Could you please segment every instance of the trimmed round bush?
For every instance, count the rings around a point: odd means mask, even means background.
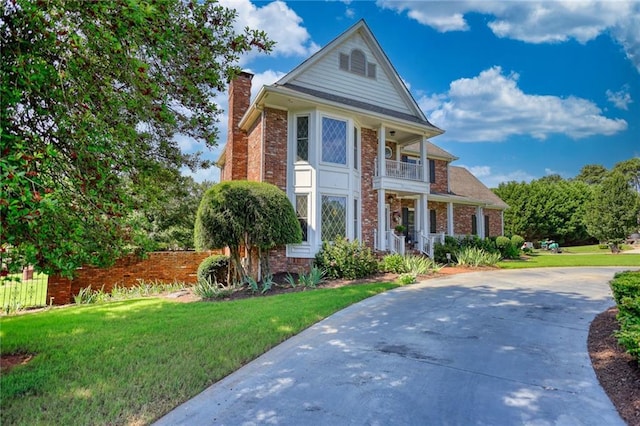
[[[226,283],[229,263],[229,257],[225,255],[213,255],[204,259],[200,264],[197,271],[197,275],[198,281],[208,281],[220,283]]]
[[[506,248],[511,242],[512,241],[508,238],[504,236],[498,236],[496,239],[496,245],[502,252],[502,249]]]
[[[520,249],[524,243],[526,241],[525,240],[522,236],[518,235],[513,235],[511,238],[511,242],[516,248]]]

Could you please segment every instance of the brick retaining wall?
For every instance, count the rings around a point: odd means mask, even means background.
[[[104,292],[110,292],[114,286],[132,287],[140,283],[140,280],[169,283],[176,281],[192,284],[196,282],[197,269],[202,260],[211,255],[222,251],[195,252],[191,251],[176,251],[172,252],[156,252],[148,253],[146,258],[142,259],[134,255],[120,259],[111,267],[107,268],[85,267],[78,269],[73,280],[55,275],[49,277],[47,289],[47,302],[53,297],[53,305],[62,305],[72,303],[74,295],[78,294],[81,288],[91,287],[96,290],[104,287]]]

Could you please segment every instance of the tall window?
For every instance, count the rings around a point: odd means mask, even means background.
[[[429,159],[429,182],[431,183],[435,183],[436,181],[436,179],[435,160],[431,159]]]
[[[309,116],[298,116],[296,122],[296,161],[308,161],[309,159],[308,153],[309,149]]]
[[[296,212],[297,216],[302,232],[302,241],[307,243],[308,239],[308,194],[302,194],[300,195],[296,195]]]
[[[436,233],[437,231],[436,214],[436,210],[432,209],[430,211],[430,233]]]
[[[325,162],[346,165],[347,151],[347,125],[346,121],[338,120],[326,117],[323,117],[322,122],[322,161]]]
[[[321,214],[321,235],[322,241],[335,241],[337,237],[346,236],[346,223],[347,197],[322,195]]]
[[[353,159],[354,169],[357,170],[358,168],[358,130],[355,126],[354,128],[353,135],[353,149],[354,147],[353,155]]]
[[[355,241],[360,239],[359,232],[359,228],[358,224],[359,218],[359,210],[358,199],[354,199],[354,212],[353,216],[354,220],[353,221],[353,226],[354,231],[353,233]]]
[[[478,234],[477,227],[477,217],[475,214],[471,216],[471,233],[472,235],[476,235]]]
[[[489,232],[490,226],[489,228],[490,224],[489,216],[485,214],[484,219],[484,236],[487,237],[491,234]]]

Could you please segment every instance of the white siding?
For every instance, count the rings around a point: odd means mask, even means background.
[[[290,83],[304,87],[368,103],[403,113],[414,114],[393,84],[390,77],[386,74],[385,69],[377,60],[362,37],[356,33],[300,75],[293,79]],[[353,49],[359,49],[366,54],[366,61],[376,64],[376,79],[372,79],[365,76],[358,75],[348,71],[341,70],[339,66],[339,57],[340,53],[350,54]]]

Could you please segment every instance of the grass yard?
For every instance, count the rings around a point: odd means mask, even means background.
[[[274,346],[340,309],[366,298],[398,286],[391,283],[374,283],[217,303],[206,302],[180,303],[158,298],[128,301],[99,305],[76,306],[19,316],[0,318],[1,350],[3,354],[30,353],[35,355],[30,362],[1,375],[0,424],[148,424]]]
[[[585,253],[604,254],[611,253],[610,247],[603,248],[599,248],[601,247],[597,244],[593,245],[589,245],[570,247],[561,247],[562,253],[574,254]],[[623,244],[619,246],[621,250],[625,251],[626,250],[630,250],[633,248],[631,245]]]
[[[551,252],[541,251],[537,251],[525,260],[512,260],[502,261],[498,263],[499,268],[510,269],[550,267],[590,266],[627,266],[640,268],[640,254],[620,254],[614,255],[609,252],[601,253],[597,253],[579,252],[574,254],[565,252],[564,248],[562,253],[555,254]]]

